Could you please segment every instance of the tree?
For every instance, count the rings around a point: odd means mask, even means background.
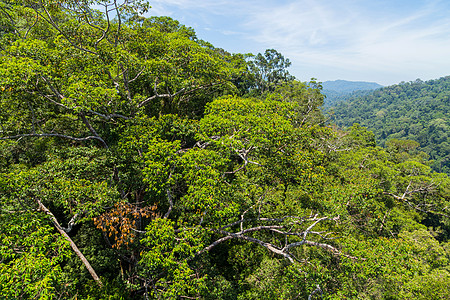
[[[322,86],[313,79],[308,83],[300,82],[295,80],[281,84],[272,92],[267,95],[267,99],[291,102],[295,103],[296,122],[297,126],[301,126],[306,123],[313,124],[321,124],[324,120],[323,115],[320,109],[324,102],[324,95],[321,94]]]
[[[16,211],[17,207],[5,206],[5,195],[2,195],[2,208],[0,215],[0,259],[0,285],[2,289],[0,294],[3,298],[18,299],[37,299],[69,296],[68,282],[65,277],[60,264],[69,256],[69,245],[61,236],[52,232],[52,228],[47,224],[45,215],[41,213],[31,213],[27,211]],[[0,189],[4,192],[4,181],[2,180]]]
[[[232,71],[225,59],[212,50],[203,47],[179,32],[162,32],[152,26],[153,22],[122,24],[120,12],[140,8],[142,6],[121,6],[115,2],[111,4],[104,4],[107,14],[101,15],[85,6],[67,4],[67,8],[44,3],[41,7],[17,7],[25,13],[26,26],[15,30],[19,33],[8,39],[4,38],[4,53],[1,66],[3,75],[1,84],[5,97],[11,100],[2,107],[7,113],[3,119],[3,138],[38,137],[43,136],[64,138],[79,141],[94,140],[108,148],[108,133],[98,126],[103,123],[113,124],[133,117],[141,110],[147,109],[152,114],[174,113],[200,115],[204,101],[198,91],[226,85]],[[11,124],[19,120],[10,120],[14,115],[11,111],[13,105],[20,107],[24,114],[18,119],[28,125],[19,131]],[[118,13],[117,20],[109,20],[113,10]],[[37,115],[48,114],[39,122],[32,117]],[[82,136],[73,136],[74,132],[86,131]],[[81,18],[82,22],[79,27],[74,18]],[[26,18],[36,18],[36,25]],[[53,129],[54,123],[65,124]],[[70,12],[63,18],[59,17],[66,11]],[[19,97],[28,101],[13,101]]]
[[[251,72],[254,77],[254,88],[258,94],[264,94],[265,92],[272,91],[279,85],[283,83],[288,82],[294,79],[294,77],[290,75],[287,69],[291,64],[290,59],[285,59],[283,55],[274,49],[267,49],[264,54],[258,53],[256,56],[250,55],[250,59],[248,64]]]
[[[110,3],[99,2],[105,12],[94,11],[87,3],[64,2],[57,4],[50,2],[28,3],[24,5],[2,2],[2,19],[8,26],[1,38],[0,68],[2,73],[0,84],[2,92],[1,135],[5,149],[11,147],[16,150],[7,150],[12,163],[27,162],[22,180],[36,184],[26,197],[34,200],[20,208],[27,211],[40,210],[45,212],[56,228],[72,246],[95,280],[102,284],[95,271],[60,224],[59,217],[72,224],[101,213],[100,207],[121,201],[117,195],[104,190],[113,183],[107,178],[121,180],[116,167],[112,161],[105,169],[98,152],[80,156],[75,146],[91,141],[108,150],[115,144],[116,130],[143,111],[152,116],[173,113],[195,117],[201,116],[205,101],[210,101],[203,94],[208,91],[224,90],[233,71],[226,59],[219,52],[196,43],[183,27],[179,30],[162,31],[161,22],[125,22],[123,14],[145,11],[148,5],[139,2],[121,3],[115,1]],[[82,161],[87,158],[95,161],[94,174],[100,174],[99,181],[84,174],[78,176],[74,168],[83,167],[90,170],[89,163],[76,166],[60,159],[66,155],[78,157]],[[40,177],[35,174],[48,174],[45,168],[53,167],[53,175]],[[54,191],[51,186],[64,186],[67,193]],[[11,201],[19,201],[18,196],[11,194]],[[56,152],[49,156],[51,147],[55,147]],[[26,162],[23,157],[29,155],[31,160]],[[37,143],[41,149],[32,149]],[[148,213],[144,207],[141,214]],[[16,186],[18,190],[25,186]],[[40,138],[47,138],[46,143]]]
[[[314,247],[330,255],[344,255],[332,241],[330,229],[336,221],[335,216],[321,215],[302,202],[307,201],[316,188],[322,177],[321,154],[308,146],[307,141],[313,137],[309,127],[294,127],[291,112],[299,103],[225,97],[216,100],[207,107],[206,116],[200,120],[196,134],[198,140],[191,148],[181,147],[182,141],[164,140],[153,134],[146,144],[148,148],[143,152],[145,181],[154,188],[151,194],[164,196],[167,209],[166,213],[152,221],[146,228],[146,237],[141,242],[146,246],[142,253],[141,278],[148,278],[144,285],[149,287],[148,293],[154,297],[159,295],[193,297],[200,297],[208,286],[206,274],[199,262],[209,257],[209,252],[234,240],[252,244],[267,250],[261,254],[270,257],[274,255],[280,265],[293,265],[292,272],[298,272],[306,259],[299,248],[303,246]],[[295,290],[289,289],[286,294],[293,295]]]

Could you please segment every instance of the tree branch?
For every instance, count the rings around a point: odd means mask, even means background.
[[[219,82],[211,83],[199,86],[187,91],[186,92],[186,88],[182,88],[182,89],[173,94],[169,93],[169,92],[165,94],[159,94],[156,92],[156,88],[157,80],[155,82],[155,87],[154,89],[155,95],[149,97],[138,104],[139,108],[145,105],[149,102],[155,99],[162,98],[171,98],[171,99],[179,95],[180,94],[187,95],[199,90],[211,87],[217,85],[224,84],[224,82]]]
[[[408,200],[407,198],[401,197],[392,193],[388,192],[383,192],[384,195],[387,195],[392,197],[395,199],[400,200],[404,202],[409,206],[414,209],[421,212],[426,213],[431,213],[437,215],[443,216],[449,218],[450,218],[450,215],[448,215],[443,213],[430,210],[425,210],[421,208],[417,205],[415,205]]]
[[[82,138],[78,138],[61,134],[45,133],[40,134],[34,133],[30,133],[32,134],[20,134],[12,136],[2,137],[0,137],[0,140],[18,139],[19,140],[25,137],[56,137],[63,138],[76,141],[80,141],[80,142],[94,139],[104,143],[103,139],[100,138],[102,137],[94,136],[90,136]]]
[[[105,148],[108,148],[108,146],[104,140],[100,137],[96,131],[91,125],[88,120],[87,120],[85,115],[83,111],[82,113],[81,111],[80,116],[83,122],[91,132],[92,133],[96,136],[99,141],[101,141]]]
[[[40,6],[45,12],[48,18],[48,19],[43,15],[36,9],[35,10],[41,17],[59,32],[73,47],[84,52],[85,52],[98,56],[98,53],[95,52],[90,50],[76,45],[61,29],[57,26],[52,17],[46,8],[42,1],[39,1]]]
[[[323,235],[323,232],[312,231],[313,228],[319,223],[326,220],[332,220],[336,221],[338,218],[333,218],[325,217],[317,218],[317,214],[306,219],[298,217],[268,218],[255,219],[260,221],[275,222],[280,223],[289,218],[293,218],[300,219],[300,221],[292,222],[287,224],[267,225],[262,225],[244,229],[242,229],[242,224],[251,220],[242,219],[225,226],[220,229],[210,229],[214,232],[223,235],[223,236],[195,254],[196,256],[208,251],[221,243],[231,239],[239,239],[258,244],[264,247],[270,251],[287,259],[294,264],[294,260],[298,260],[290,251],[292,248],[304,245],[319,247],[338,255],[353,259],[359,259],[349,255],[343,254],[336,248],[328,244],[311,241],[306,239],[308,234],[313,234],[319,236],[323,239],[333,239],[327,237],[330,233]],[[261,231],[270,231],[285,237],[285,243],[284,247],[278,247],[272,243],[268,242],[262,240],[248,235],[250,233]],[[306,228],[306,230],[299,232],[291,232],[292,228],[288,230],[283,230],[283,229],[292,225],[300,223],[306,221],[313,221],[313,223]],[[225,228],[229,228],[240,224],[241,231],[237,232],[232,232],[224,230]],[[288,236],[296,236],[302,238],[302,241],[288,243]]]
[[[74,224],[75,226],[75,222],[76,218],[80,215],[80,213],[76,213],[71,219],[68,224],[68,226],[69,227],[65,228],[61,226],[62,229],[67,233],[68,233],[72,230],[73,226]]]
[[[100,287],[104,286],[103,285],[100,279],[93,268],[92,267],[89,262],[66,232],[60,225],[56,218],[50,210],[38,199],[36,199],[37,202],[39,206],[40,211],[41,210],[48,215],[59,233],[69,242],[72,248],[88,270],[91,275]]]

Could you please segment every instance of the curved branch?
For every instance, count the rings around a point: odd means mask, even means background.
[[[106,29],[98,29],[101,30],[103,32],[101,37],[95,42],[95,46],[97,50],[97,48],[98,44],[106,37],[110,29],[110,20],[109,15],[107,9],[107,5],[105,5],[105,12],[107,25]],[[92,26],[88,20],[87,16],[86,19],[86,20],[89,25]],[[95,26],[92,27],[96,28]]]
[[[164,217],[166,220],[169,216],[173,208],[173,201],[172,196],[170,190],[170,188],[168,188],[167,191],[167,198],[169,203],[169,207],[165,215],[164,216]]]
[[[114,9],[116,13],[116,16],[118,20],[118,25],[115,38],[115,41],[114,44],[116,48],[118,45],[120,32],[122,23],[122,18],[120,10],[119,12],[119,7],[117,4],[117,0],[114,0]],[[108,16],[108,13],[107,14]]]
[[[14,28],[14,33],[20,37],[21,37],[20,33],[17,29],[14,20],[11,16],[7,11],[6,9],[0,6],[0,10],[8,17],[11,22]]]
[[[241,233],[236,233],[228,232],[221,230],[219,232],[226,235],[226,236],[216,241],[210,245],[195,254],[197,256],[205,252],[210,251],[214,247],[223,242],[227,240],[235,238],[247,241],[258,244],[264,247],[270,251],[283,257],[287,259],[292,263],[294,263],[294,258],[288,253],[283,251],[283,250],[272,244],[255,238],[244,235]],[[268,229],[264,228],[259,229],[255,228],[252,228],[252,231],[257,231],[263,229]],[[263,226],[266,227],[268,226]],[[249,231],[251,230],[246,230]]]

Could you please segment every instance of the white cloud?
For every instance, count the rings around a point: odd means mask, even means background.
[[[156,12],[174,17],[199,31],[208,32],[210,37],[224,45],[232,45],[232,51],[245,52],[261,52],[268,48],[275,48],[293,61],[292,73],[300,77],[305,74],[326,79],[360,76],[367,78],[376,78],[385,84],[406,80],[408,75],[425,79],[442,76],[450,69],[450,60],[447,55],[450,51],[450,5],[445,0],[425,1],[413,0],[405,1],[379,0],[375,1],[357,0],[258,0],[239,1],[235,0],[198,1],[192,0],[155,0],[150,3]]]
[[[281,5],[274,6],[263,10],[256,10],[250,14],[250,19],[246,25],[259,33],[254,36],[254,40],[266,43],[270,43],[287,46],[301,46],[322,45],[329,44],[341,38],[345,32],[345,28],[351,24],[353,20],[353,13],[344,6],[332,4],[332,6],[322,4],[317,1],[297,1]]]
[[[306,0],[293,2],[283,5],[273,6],[266,10],[255,10],[251,15],[251,20],[245,24],[256,33],[253,37],[254,42],[263,44],[267,47],[280,50],[296,64],[310,67],[314,65],[328,67],[337,70],[341,69],[343,74],[359,71],[389,73],[400,76],[409,72],[422,73],[426,76],[436,71],[436,63],[446,65],[450,68],[450,60],[447,55],[450,51],[450,18],[436,19],[435,16],[443,13],[438,2],[431,2],[414,10],[410,8],[405,15],[399,6],[397,11],[375,11],[371,13],[357,1],[310,1]]]

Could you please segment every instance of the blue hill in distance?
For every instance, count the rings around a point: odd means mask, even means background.
[[[383,87],[383,86],[379,84],[374,82],[357,81],[337,80],[332,81],[326,81],[322,83],[323,89],[322,93],[326,96],[325,100],[324,107],[328,107],[337,104],[338,102],[345,101],[349,96],[353,96],[357,93],[362,95]]]
[[[336,80],[334,81],[326,81],[322,83],[323,89],[326,90],[334,91],[342,93],[350,93],[355,91],[364,90],[372,90],[376,89],[384,87],[383,86],[377,83],[374,82],[356,81]]]

